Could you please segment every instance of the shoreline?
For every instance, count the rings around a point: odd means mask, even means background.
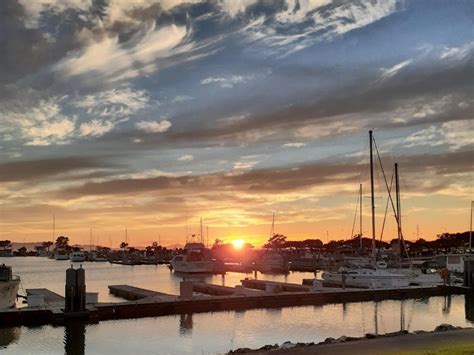
[[[240,348],[229,351],[228,354],[266,354],[270,353],[281,354],[346,354],[350,355],[359,354],[397,354],[401,353],[418,354],[448,354],[474,354],[474,324],[472,328],[457,327],[447,324],[441,324],[432,331],[415,331],[411,333],[407,331],[401,331],[379,335],[371,334],[367,334],[363,337],[352,337],[342,336],[336,339],[330,337],[319,343],[293,343],[288,341],[282,344],[266,345],[258,349]]]

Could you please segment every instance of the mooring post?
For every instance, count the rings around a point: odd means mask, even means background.
[[[464,285],[465,287],[469,287],[474,293],[474,257],[472,257],[468,256],[464,261]]]
[[[85,271],[82,266],[78,269],[74,269],[72,265],[70,266],[72,267],[66,270],[65,300],[65,312],[81,312],[85,310],[86,298]]]

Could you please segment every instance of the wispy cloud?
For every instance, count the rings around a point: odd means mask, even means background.
[[[216,84],[220,85],[223,88],[232,88],[236,85],[245,83],[253,79],[255,77],[252,75],[230,75],[232,76],[218,77],[209,77],[202,80],[201,81],[201,85],[205,85]]]
[[[108,90],[83,96],[76,99],[73,103],[75,107],[85,109],[87,113],[96,116],[115,118],[120,118],[135,114],[147,106],[150,100],[146,90],[134,90],[129,87],[123,87],[121,88]]]
[[[186,28],[182,26],[170,25],[157,29],[154,21],[150,23],[144,23],[141,32],[137,32],[135,43],[127,46],[121,44],[118,36],[112,37],[106,37],[92,43],[85,48],[71,55],[56,65],[55,70],[67,78],[77,77],[87,79],[87,84],[113,83],[154,72],[159,66],[159,59],[167,58],[179,53],[184,50],[188,51],[192,49],[192,44],[180,47],[178,46],[183,40],[187,32]]]
[[[451,150],[457,150],[465,147],[474,145],[474,138],[472,134],[472,124],[471,120],[459,120],[455,121],[446,122],[438,126],[433,125],[413,133],[404,140],[407,147],[424,146],[432,146],[430,147],[445,145],[449,145]]]
[[[194,160],[194,156],[189,154],[185,155],[183,155],[178,158],[179,161],[190,161]]]
[[[80,134],[82,136],[88,136],[99,137],[112,130],[114,126],[114,122],[109,121],[92,120],[87,122],[81,123],[81,124],[79,128]]]
[[[413,61],[410,59],[401,62],[389,68],[381,68],[381,79],[387,79],[397,74],[404,68],[408,66]]]
[[[473,52],[474,48],[474,42],[470,42],[461,46],[455,47],[445,47],[442,51],[440,55],[440,59],[462,60],[468,56],[469,54]]]
[[[148,133],[159,133],[166,132],[172,125],[170,121],[166,120],[162,120],[158,121],[140,121],[135,124],[138,129]]]
[[[294,148],[300,148],[306,146],[306,144],[301,142],[293,142],[291,143],[287,143],[283,144],[283,147]]]
[[[55,144],[63,144],[68,142],[73,135],[77,118],[74,116],[66,116],[62,111],[61,102],[65,99],[56,97],[48,100],[40,100],[35,106],[31,107],[26,106],[22,107],[18,107],[13,111],[8,111],[3,113],[5,122],[9,122],[8,131],[17,136],[27,145],[44,146]]]

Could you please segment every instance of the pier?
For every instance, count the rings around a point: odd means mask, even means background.
[[[472,293],[472,289],[465,287],[449,286],[427,287],[411,287],[395,289],[319,289],[313,290],[308,286],[281,282],[244,279],[241,285],[234,287],[221,286],[203,283],[192,283],[192,292],[191,296],[173,295],[127,285],[112,285],[108,287],[112,294],[127,300],[123,302],[86,304],[84,310],[73,312],[66,312],[64,308],[65,300],[62,296],[45,289],[33,289],[26,291],[30,295],[43,295],[45,301],[43,307],[29,307],[4,310],[0,311],[0,327],[49,324],[61,325],[70,318],[81,318],[86,322],[93,323],[106,320],[149,317],[180,314],[253,309],[260,308],[275,308],[350,302],[393,300]]]
[[[159,292],[145,289],[132,286],[128,285],[112,285],[108,287],[110,293],[116,296],[124,299],[133,301],[134,300],[139,300],[152,297],[154,298],[167,299],[173,299],[177,297],[177,296],[169,294]]]

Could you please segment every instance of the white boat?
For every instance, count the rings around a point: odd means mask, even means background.
[[[203,243],[186,243],[184,249],[184,253],[181,255],[176,255],[171,261],[171,265],[174,271],[182,273],[212,273],[214,269],[214,264],[211,258],[209,251],[205,247]]]
[[[13,276],[12,273],[11,267],[4,264],[0,266],[0,309],[3,309],[13,307],[15,304],[17,295],[19,288],[20,282],[20,278],[17,276]]]
[[[347,271],[342,267],[338,272],[325,272],[322,274],[322,278],[326,284],[339,286],[344,284],[348,287],[367,288],[391,288],[406,287],[410,285],[411,279],[409,275],[400,272],[398,273],[391,272],[383,269],[348,269]]]
[[[65,248],[56,248],[54,255],[54,259],[57,260],[69,260],[69,255],[66,250]]]
[[[86,256],[84,252],[79,250],[77,251],[72,251],[69,255],[69,259],[73,262],[82,262],[86,260]]]
[[[339,285],[345,285],[351,287],[376,288],[408,287],[412,282],[412,280],[418,276],[410,272],[403,272],[399,269],[393,270],[388,270],[386,261],[377,261],[375,219],[374,182],[373,146],[374,142],[372,131],[369,131],[370,161],[371,194],[372,228],[372,256],[371,258],[372,268],[354,268],[346,269],[342,268],[335,272],[330,271],[322,273],[322,278],[326,284]],[[403,238],[401,227],[400,210],[400,196],[398,176],[398,163],[395,164],[396,209],[392,200],[392,206],[394,210],[397,226],[399,243],[402,244]],[[360,202],[362,198],[362,188],[360,188]]]
[[[279,273],[283,273],[288,271],[288,266],[284,259],[278,252],[274,251],[267,251],[262,257],[261,261],[257,263],[257,269],[262,272]]]

